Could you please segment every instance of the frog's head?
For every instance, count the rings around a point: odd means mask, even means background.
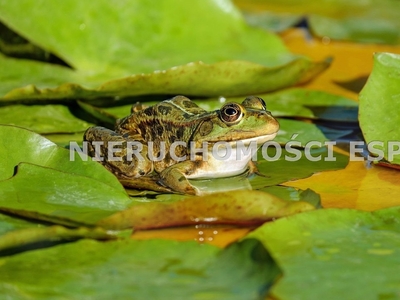
[[[208,118],[201,122],[192,136],[192,140],[199,146],[204,142],[214,143],[220,141],[242,141],[245,143],[255,141],[259,145],[274,138],[279,130],[279,123],[266,108],[264,100],[258,97],[251,96],[246,98],[241,104],[232,102],[224,104],[223,106]]]

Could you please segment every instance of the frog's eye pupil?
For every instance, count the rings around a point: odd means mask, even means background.
[[[226,114],[232,116],[236,114],[237,114],[237,110],[233,108],[227,108],[225,111]]]

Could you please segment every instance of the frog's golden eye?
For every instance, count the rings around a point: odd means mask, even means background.
[[[235,103],[227,103],[221,108],[220,113],[221,119],[228,125],[232,125],[237,123],[242,119],[243,115],[243,110],[241,106],[239,104]]]
[[[249,108],[261,110],[266,110],[266,104],[264,100],[262,98],[254,96],[248,96],[242,103],[242,105],[247,108]]]

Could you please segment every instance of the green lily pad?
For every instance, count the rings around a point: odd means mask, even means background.
[[[9,179],[0,181],[0,210],[36,219],[69,225],[81,224],[92,225],[101,219],[118,211],[127,208],[131,201],[125,191],[117,191],[105,183],[92,178],[75,174],[60,171],[53,169],[26,163],[22,163],[18,165],[16,175]]]
[[[4,253],[12,253],[16,251],[20,251],[29,250],[29,247],[35,245],[48,243],[52,244],[63,241],[71,241],[84,238],[98,239],[103,240],[116,238],[113,235],[100,228],[89,229],[84,227],[75,229],[71,229],[61,226],[55,225],[57,226],[51,226],[39,228],[31,228],[16,230],[0,236],[0,255]]]
[[[321,37],[328,37],[332,39],[348,40],[358,42],[369,43],[396,44],[400,44],[400,35],[397,29],[400,26],[398,4],[391,0],[385,1],[371,1],[371,5],[366,9],[365,4],[361,7],[352,8],[351,11],[357,10],[366,12],[360,15],[334,16],[311,15],[309,18],[309,23],[314,33]]]
[[[30,218],[29,220],[19,218],[13,216],[0,213],[0,256],[33,249],[63,241],[67,241],[76,240],[81,238],[106,239],[112,239],[116,237],[111,234],[106,232],[102,229],[98,228],[91,229],[82,227],[75,229],[70,229],[60,226],[46,226],[45,223],[39,223]]]
[[[305,58],[290,54],[278,36],[247,25],[239,12],[229,0],[200,0],[184,3],[174,0],[164,0],[161,10],[159,3],[130,0],[123,5],[114,5],[105,0],[98,1],[95,5],[68,0],[59,5],[47,0],[36,1],[24,0],[19,5],[6,1],[0,1],[0,20],[29,40],[60,57],[74,67],[75,70],[43,63],[0,57],[1,66],[7,66],[0,71],[2,103],[19,103],[23,101],[49,101],[78,99],[93,100],[102,97],[120,97],[151,94],[180,94],[206,96],[251,94],[270,91],[310,80],[328,66],[328,62],[314,63]],[[20,18],[21,4],[29,11],[29,18]]]
[[[162,3],[146,2],[131,0],[119,5],[103,0],[96,1],[96,5],[84,2],[80,3],[72,0],[67,0],[60,4],[47,0],[36,1],[22,0],[19,5],[6,1],[0,1],[0,19],[11,28],[43,48],[49,50],[67,62],[77,70],[120,77],[138,73],[147,73],[157,70],[162,70],[200,60],[206,63],[213,63],[226,59],[246,60],[271,66],[276,66],[288,62],[293,56],[287,52],[283,44],[277,36],[246,26],[241,14],[230,1],[198,0],[185,3],[175,0],[167,0]],[[20,6],[25,7],[29,13],[29,18],[20,18]],[[257,47],[252,46],[256,40]]]
[[[6,142],[0,150],[0,154],[8,158],[0,164],[1,176],[0,187],[0,210],[31,218],[48,221],[74,226],[81,224],[93,224],[100,219],[115,212],[125,208],[132,202],[115,176],[98,163],[90,160],[84,161],[76,153],[59,147],[36,133],[21,128],[10,126],[0,126],[0,137]]]
[[[321,203],[320,195],[311,190],[312,189],[302,190],[293,187],[281,186],[271,186],[264,188],[260,189],[260,191],[263,191],[285,200],[290,201],[304,201],[309,203],[317,208],[321,207]]]
[[[285,90],[260,96],[266,101],[268,109],[271,111],[274,116],[281,117],[300,117],[312,119],[319,119],[333,121],[357,122],[357,114],[350,115],[343,113],[349,110],[357,111],[358,103],[345,97],[321,91],[298,88],[291,88]]]
[[[110,103],[114,103],[123,97],[153,94],[178,94],[204,96],[216,96],[220,95],[233,96],[248,94],[257,94],[272,91],[308,81],[328,67],[329,62],[314,63],[304,58],[298,58],[286,64],[275,67],[269,67],[246,61],[231,60],[210,64],[199,62],[187,64],[162,71],[157,71],[150,73],[133,75],[119,79],[104,81],[86,79],[78,74],[71,79],[63,72],[57,75],[59,67],[53,71],[48,65],[48,70],[40,70],[40,63],[28,62],[36,67],[34,71],[25,70],[25,62],[16,61],[8,62],[10,67],[2,70],[5,84],[0,89],[1,102],[3,105],[30,101],[34,103],[68,101],[78,98],[93,103],[103,103],[105,97],[118,97]],[[23,69],[23,77],[35,78],[30,84],[20,88],[21,84],[19,81],[7,82],[10,77],[9,68],[16,70]],[[61,76],[53,80],[59,83],[51,85],[47,80],[48,76]],[[19,77],[18,73],[11,78]],[[10,92],[10,87],[14,88]]]
[[[260,189],[269,186],[271,186],[298,179],[308,177],[316,173],[331,170],[336,170],[344,168],[348,164],[349,158],[348,156],[332,151],[326,147],[316,148],[312,148],[304,150],[295,148],[289,151],[284,149],[283,147],[279,150],[273,146],[268,146],[266,151],[260,150],[258,153],[257,164],[258,171],[264,176],[253,176],[250,180],[253,189]]]
[[[52,299],[58,298],[73,299],[87,299],[91,298],[102,299],[231,299],[262,299],[280,272],[277,266],[259,242],[251,240],[233,245],[223,250],[207,244],[200,245],[195,242],[181,242],[162,240],[137,241],[125,240],[103,243],[91,240],[85,240],[38,251],[32,251],[0,259],[0,292],[4,297],[12,299],[25,299],[29,298]]]
[[[302,20],[303,16],[294,14],[286,13],[275,13],[267,11],[260,11],[262,12],[244,10],[243,14],[246,21],[249,25],[256,26],[275,32],[281,32],[297,24]]]
[[[38,165],[77,175],[86,176],[104,183],[117,192],[123,192],[124,190],[122,186],[114,176],[98,163],[88,159],[86,161],[81,159],[79,155],[66,149],[60,147],[38,134],[22,128],[13,126],[0,125],[0,140],[6,141],[0,149],[0,155],[8,158],[2,160],[0,164],[0,180],[7,179],[14,175],[14,169],[19,163],[24,162]]]
[[[271,12],[276,12],[281,14],[282,12],[306,16],[308,20],[312,32],[321,37],[332,39],[349,40],[358,42],[373,43],[398,44],[400,41],[400,32],[397,30],[400,26],[400,12],[397,0],[387,0],[353,1],[331,0],[324,0],[316,2],[311,0],[301,2],[294,0],[263,0],[241,1],[236,0],[235,3],[246,9],[248,2],[252,3],[257,6],[259,14],[262,9]]]
[[[42,136],[54,143],[58,146],[63,148],[67,148],[67,150],[70,146],[70,143],[73,142],[77,143],[81,148],[82,146],[84,132],[82,131],[83,132],[70,133],[72,134],[61,133],[43,134]]]
[[[373,148],[378,150],[370,149],[376,155],[382,154],[385,159],[391,163],[396,164],[400,164],[400,157],[398,152],[400,137],[400,131],[396,129],[400,121],[400,117],[398,113],[400,88],[399,84],[400,76],[400,55],[388,53],[379,53],[374,55],[374,66],[371,74],[366,84],[360,94],[360,104],[359,117],[361,130],[365,139],[368,144],[377,143]]]
[[[307,212],[268,223],[249,234],[247,238],[260,240],[264,245],[282,269],[284,276],[272,287],[271,297],[281,299],[340,299],[344,297],[348,299],[376,299],[381,298],[396,299],[400,291],[399,282],[400,276],[396,268],[400,263],[400,257],[398,253],[400,246],[400,237],[399,206],[374,212],[368,212],[346,209],[326,209]]]
[[[282,144],[286,144],[291,141],[295,141],[298,143],[297,147],[304,147],[310,142],[318,142],[322,147],[328,140],[316,124],[295,120],[278,118],[280,129],[274,141]]]
[[[0,213],[0,236],[1,236],[9,232],[27,229],[32,228],[41,228],[45,226],[36,222],[30,221],[23,219],[18,218],[6,214]]]
[[[10,105],[12,106],[0,107],[0,120],[1,124],[14,125],[32,130],[38,133],[71,133],[84,131],[89,127],[94,125],[79,119],[72,114],[68,107],[61,105],[35,105],[31,106],[19,105]]]

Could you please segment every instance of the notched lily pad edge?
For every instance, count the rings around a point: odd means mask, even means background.
[[[125,78],[111,80],[102,84],[98,88],[92,89],[86,88],[76,83],[66,83],[54,88],[40,88],[34,85],[29,85],[11,90],[0,99],[0,105],[4,105],[20,103],[51,103],[63,101],[72,101],[79,100],[91,103],[95,103],[104,98],[113,98],[112,103],[115,103],[126,97],[146,95],[155,95],[160,94],[165,95],[184,94],[190,96],[210,97],[215,96],[235,96],[264,93],[281,89],[296,84],[302,84],[307,82],[330,66],[329,59],[318,62],[313,62],[307,58],[299,57],[285,65],[271,68],[255,63],[247,61],[233,60],[223,61],[212,64],[207,64],[200,61],[174,67],[167,70],[160,70],[145,74],[135,74]],[[271,77],[264,80],[258,80],[266,76]],[[226,77],[227,71],[230,76]],[[220,76],[221,72],[225,76]],[[281,76],[281,80],[276,79]]]

